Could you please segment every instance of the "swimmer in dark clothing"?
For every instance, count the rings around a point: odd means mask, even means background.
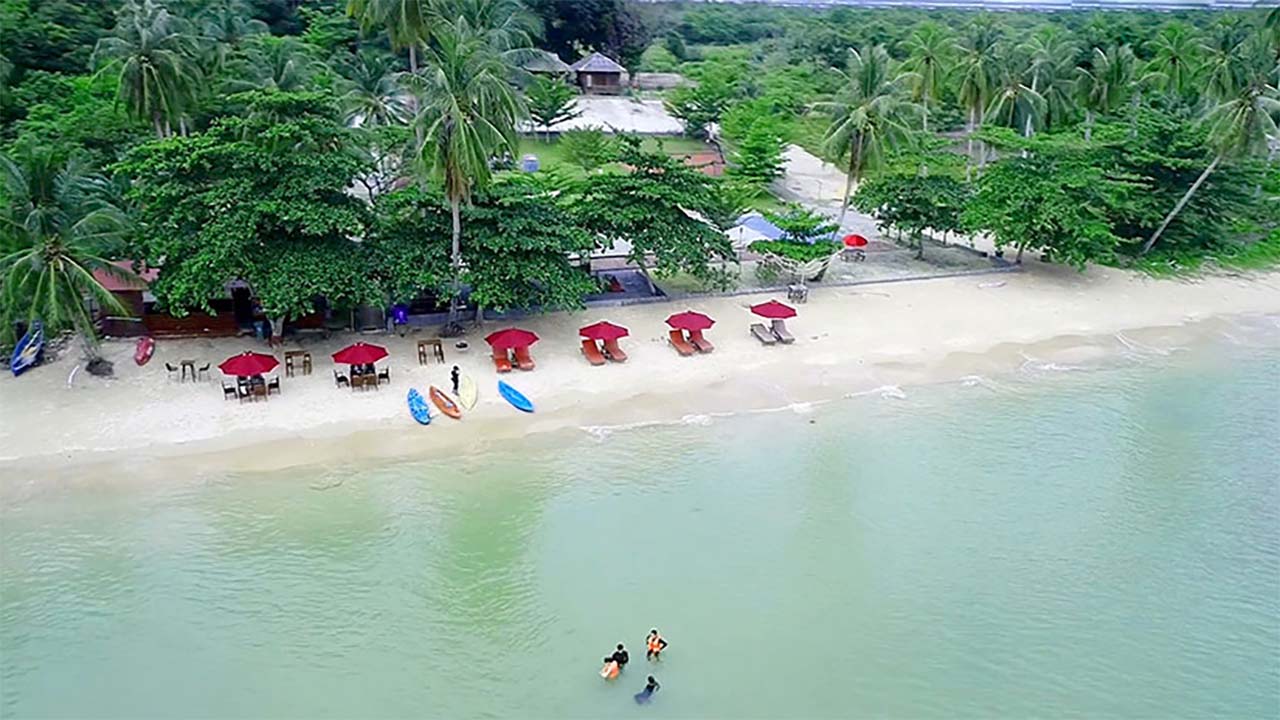
[[[640,692],[634,695],[635,702],[638,704],[648,703],[652,696],[660,687],[654,676],[649,674],[645,688]]]
[[[612,654],[611,659],[617,662],[620,670],[624,668],[629,661],[629,654],[625,649],[623,644],[619,643],[616,647],[616,651]]]

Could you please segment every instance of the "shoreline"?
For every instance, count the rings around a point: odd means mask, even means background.
[[[468,336],[481,352],[449,353],[448,364],[417,367],[413,346],[424,334],[367,338],[390,349],[391,386],[358,395],[334,389],[325,355],[351,340],[346,335],[301,346],[317,357],[312,377],[283,378],[284,392],[267,402],[246,405],[222,400],[217,375],[207,384],[167,382],[163,363],[200,353],[214,363],[254,343],[241,340],[162,341],[151,364],[139,369],[129,359],[133,343],[107,342],[103,354],[117,363],[118,378],[106,382],[82,377],[69,389],[64,382],[76,360],[66,358],[0,385],[0,489],[41,482],[41,478],[91,470],[114,476],[212,469],[253,472],[330,462],[429,456],[462,448],[467,453],[528,435],[678,422],[685,417],[783,410],[891,387],[915,387],[1009,374],[1032,361],[1052,366],[1091,365],[1146,346],[1195,345],[1253,323],[1263,332],[1280,327],[1280,273],[1251,276],[1211,276],[1198,281],[1156,280],[1115,270],[1093,269],[1085,276],[1050,267],[1019,273],[851,288],[818,288],[790,325],[798,341],[789,347],[762,347],[745,332],[752,317],[744,307],[769,296],[710,298],[689,304],[718,320],[708,335],[718,347],[714,354],[681,359],[665,344],[662,319],[684,307],[671,303],[547,315],[521,321],[544,338],[532,348],[539,369],[504,377],[538,404],[533,416],[515,413],[492,392],[496,380],[480,337]],[[439,417],[426,429],[411,422],[403,406],[408,387],[446,386],[449,367],[456,362],[481,385],[481,403],[460,422]],[[590,368],[577,350],[576,327],[607,317],[633,330],[623,342],[632,358],[627,364]],[[38,407],[35,420],[12,409]]]

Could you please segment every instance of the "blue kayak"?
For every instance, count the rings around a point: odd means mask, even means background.
[[[38,363],[42,353],[44,342],[43,327],[41,321],[35,321],[17,345],[11,357],[10,366],[12,373],[16,376]]]
[[[498,381],[498,392],[513,406],[522,411],[530,413],[534,412],[534,406],[525,396],[502,380]]]
[[[428,425],[430,422],[430,414],[427,402],[417,390],[411,388],[408,392],[407,401],[410,413],[416,421],[423,425]]]

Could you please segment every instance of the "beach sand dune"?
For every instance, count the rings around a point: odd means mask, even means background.
[[[1121,271],[1095,268],[1083,273],[1033,262],[1022,273],[816,290],[789,325],[797,339],[795,345],[764,347],[748,334],[749,306],[770,296],[706,298],[690,304],[718,321],[708,336],[717,346],[716,353],[682,359],[667,344],[664,317],[685,307],[663,304],[552,314],[518,322],[543,338],[532,348],[538,369],[505,377],[538,405],[534,416],[518,415],[495,394],[496,378],[481,337],[503,323],[471,331],[469,353],[448,352],[447,364],[418,366],[415,342],[429,332],[361,337],[389,348],[392,382],[380,390],[355,393],[335,387],[329,355],[358,336],[286,343],[286,349],[308,349],[314,356],[314,374],[282,379],[283,392],[264,403],[224,402],[216,363],[239,351],[267,349],[253,339],[160,341],[151,364],[141,368],[132,363],[132,342],[105,342],[102,352],[115,363],[116,378],[102,381],[81,371],[69,386],[67,380],[79,357],[75,352],[17,378],[0,378],[0,478],[18,466],[68,467],[98,461],[125,462],[143,458],[200,454],[211,461],[253,468],[352,456],[439,452],[458,442],[474,448],[509,436],[567,428],[615,426],[808,403],[884,387],[989,376],[1022,368],[1055,369],[1094,362],[1105,355],[1159,353],[1186,341],[1184,326],[1220,316],[1280,314],[1280,274],[1218,275],[1191,281],[1157,280]],[[409,418],[404,401],[409,387],[448,386],[449,369],[456,362],[481,388],[481,403],[460,422],[439,422],[421,429]],[[632,335],[622,341],[630,362],[591,368],[581,355],[577,328],[603,318],[629,327]],[[164,365],[184,359],[214,364],[210,381],[183,384],[169,380]]]

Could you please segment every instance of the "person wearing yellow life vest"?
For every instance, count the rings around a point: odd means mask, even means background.
[[[647,651],[646,656],[648,660],[653,661],[659,659],[660,652],[668,646],[667,641],[661,636],[656,628],[650,630],[650,632],[646,640]]]

